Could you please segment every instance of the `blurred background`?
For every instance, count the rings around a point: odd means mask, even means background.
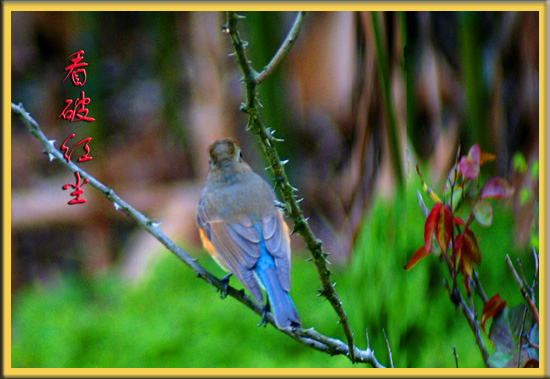
[[[389,364],[382,329],[387,333],[395,367],[455,367],[452,346],[456,346],[462,367],[479,367],[483,363],[465,319],[452,305],[441,284],[444,267],[432,256],[407,273],[402,267],[423,241],[423,220],[415,194],[421,187],[414,168],[418,164],[432,189],[439,191],[461,145],[463,155],[475,143],[496,156],[495,162],[483,166],[482,177],[505,176],[516,189],[513,200],[495,203],[494,223],[490,228],[477,228],[482,259],[479,274],[488,294],[498,293],[511,305],[522,303],[521,295],[508,276],[503,255],[521,258],[526,275],[532,275],[531,245],[538,247],[539,65],[539,14],[533,12],[309,12],[296,44],[274,75],[258,88],[266,122],[284,142],[276,146],[282,159],[288,159],[287,172],[291,184],[299,189],[305,216],[330,255],[335,280],[360,348],[366,348],[365,329],[381,364]],[[150,219],[162,222],[161,229],[210,271],[220,276],[224,274],[201,249],[193,212],[208,168],[207,148],[216,138],[233,137],[240,142],[244,157],[256,172],[273,182],[256,138],[245,130],[246,116],[238,110],[245,96],[229,38],[220,31],[225,19],[224,12],[15,12],[11,13],[12,102],[22,104],[38,122],[46,136],[59,146],[72,133],[77,134],[70,146],[89,136],[92,160],[78,164]],[[82,187],[85,204],[66,205],[72,197],[60,187],[75,181],[74,175],[57,162],[50,163],[38,143],[15,117],[11,126],[12,254],[12,367],[351,367],[347,358],[329,356],[310,349],[270,328],[256,328],[259,318],[230,298],[221,301],[212,287],[197,279],[181,262],[89,185]],[[304,324],[330,336],[344,339],[335,312],[317,295],[318,276],[301,239],[293,235],[292,295]],[[295,12],[242,12],[247,18],[238,25],[254,67],[259,70],[270,60],[294,21]],[[95,121],[71,123],[57,118],[68,99],[77,99],[81,90],[65,79],[66,57],[82,49],[88,79],[82,89],[91,100],[87,108]]]

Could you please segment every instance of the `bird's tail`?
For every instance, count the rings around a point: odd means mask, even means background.
[[[255,271],[266,292],[277,325],[281,330],[289,326],[296,327],[301,327],[301,322],[298,313],[289,293],[283,289],[278,277],[275,264],[273,263],[256,270]]]

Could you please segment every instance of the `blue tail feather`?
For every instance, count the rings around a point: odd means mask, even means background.
[[[274,259],[266,250],[263,239],[260,240],[261,253],[256,265],[253,269],[265,290],[276,322],[277,326],[282,329],[290,326],[297,327],[301,326],[301,322],[298,313],[289,293],[283,289],[277,274],[277,270]]]

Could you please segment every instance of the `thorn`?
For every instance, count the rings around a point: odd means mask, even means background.
[[[242,46],[243,48],[247,48],[249,44],[248,42],[243,40],[242,42]],[[252,63],[249,59],[248,63]]]
[[[289,160],[288,159],[286,160],[281,161],[281,165],[283,165],[283,166],[287,164],[288,164]]]
[[[47,153],[48,157],[50,162],[54,160],[55,158],[53,154],[49,153]]]
[[[294,192],[298,191],[298,189],[290,185],[291,190]]]
[[[221,29],[222,33],[226,34],[230,34],[231,31],[229,26],[227,24],[223,24],[225,25],[222,25]]]
[[[274,205],[279,208],[284,209],[286,209],[286,205],[278,200],[274,200]]]
[[[313,261],[313,258],[309,257],[311,258],[308,258],[304,261],[308,262]]]
[[[232,52],[228,54],[229,57],[233,57],[237,55],[236,54],[235,52]]]
[[[239,20],[242,20],[246,19],[246,16],[235,13],[235,18]]]
[[[284,139],[280,138],[278,138],[272,137],[272,140],[276,142],[284,142]]]
[[[121,207],[118,203],[114,202],[113,205],[114,203],[114,207],[116,211],[120,210],[121,208]]]
[[[149,223],[148,221],[149,225],[155,228],[158,228],[160,226],[161,222],[157,222],[149,221]]]
[[[303,198],[299,198],[295,200],[297,202],[295,203],[300,203],[301,202],[305,199]]]
[[[267,171],[271,169],[271,166],[267,166],[269,167],[265,167],[264,170]]]

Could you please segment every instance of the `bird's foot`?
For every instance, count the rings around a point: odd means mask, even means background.
[[[260,322],[256,325],[259,326],[259,327],[263,325],[265,327],[267,327],[268,322],[267,321],[267,314],[270,310],[269,302],[268,301],[264,307],[263,306],[262,316]]]
[[[221,278],[221,281],[223,285],[223,290],[218,290],[221,292],[220,297],[222,299],[224,299],[228,294],[229,280],[232,275],[230,272],[229,274],[228,274]]]

